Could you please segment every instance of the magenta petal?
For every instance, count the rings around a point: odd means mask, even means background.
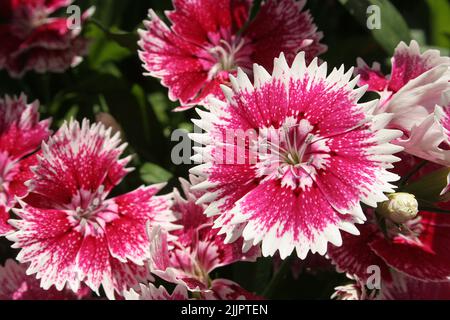
[[[358,59],[358,67],[354,72],[360,76],[359,83],[357,84],[361,86],[368,85],[368,91],[376,91],[380,92],[384,90],[388,85],[389,80],[380,72],[380,66],[377,62],[373,64],[372,68],[367,65],[362,59]]]
[[[407,241],[403,238],[399,237],[390,242],[380,238],[371,242],[370,246],[375,253],[379,256],[391,267],[414,278],[426,281],[442,281],[450,278],[450,248],[448,244],[450,240],[450,216],[443,214],[424,212],[420,212],[422,230],[419,237],[419,243]]]
[[[302,11],[307,1],[281,0],[271,0],[263,2],[257,15],[245,32],[245,36],[251,39],[253,50],[253,60],[270,71],[273,67],[273,58],[278,56],[282,51],[286,56],[287,62],[292,63],[297,53],[301,51],[305,52],[308,63],[315,57],[321,54],[327,50],[326,46],[320,43],[323,36],[322,32],[318,32],[311,15],[308,11]]]
[[[110,261],[112,270],[112,281],[114,289],[121,295],[126,291],[137,286],[141,283],[149,281],[155,281],[151,275],[147,265],[139,266],[131,262],[123,263],[116,259],[112,258]]]
[[[39,103],[36,101],[32,103],[27,103],[27,97],[22,94],[21,96],[12,98],[7,95],[4,99],[0,97],[0,150],[8,152],[11,157],[16,158],[20,158],[35,151],[40,146],[41,142],[49,137],[50,133],[49,126],[51,121],[47,120],[39,121]]]
[[[125,171],[124,167],[128,161],[118,160],[125,146],[120,144],[119,135],[111,136],[111,131],[100,124],[90,125],[88,121],[83,121],[82,125],[75,121],[63,125],[63,126],[43,147],[43,153],[39,158],[39,164],[35,171],[36,176],[32,181],[30,187],[33,192],[41,195],[58,204],[70,204],[75,196],[80,197],[80,202],[84,201],[84,195],[80,194],[80,190],[94,194],[101,191],[108,193],[114,185],[110,183],[118,183],[119,179],[123,177]]]
[[[389,83],[389,87],[392,91],[397,92],[410,81],[416,78],[427,71],[440,64],[450,63],[450,59],[447,57],[440,57],[440,54],[438,50],[429,50],[421,54],[420,49],[416,41],[412,41],[409,46],[402,42],[396,47],[392,62],[392,71]]]
[[[27,264],[20,264],[11,259],[6,261],[5,266],[0,266],[0,299],[3,300],[74,300],[81,299],[89,295],[90,291],[83,289],[77,292],[76,293],[67,288],[59,291],[54,288],[50,288],[48,291],[40,287],[39,281],[32,275],[26,275]]]
[[[80,278],[92,289],[98,292],[98,289],[102,284],[108,297],[113,296],[112,279],[110,260],[110,257],[106,239],[104,235],[99,235],[97,236],[93,235],[91,236],[86,236],[83,240],[83,242],[79,250],[77,258],[77,266],[80,272]]]
[[[167,233],[157,228],[151,231],[150,236],[150,250],[151,254],[150,265],[150,270],[159,277],[169,282],[182,285],[191,291],[201,291],[207,289],[206,279],[200,279],[199,275],[195,274],[194,260],[190,256],[190,251],[172,249],[169,251],[167,236]]]
[[[54,232],[49,225],[39,237],[29,237],[34,233],[39,233],[39,229],[35,230],[31,230],[33,224],[29,224],[28,228],[20,227],[24,228],[6,237],[14,241],[17,239],[16,243],[14,247],[22,249],[17,258],[21,263],[30,262],[28,273],[36,273],[36,277],[41,280],[41,285],[44,289],[48,289],[53,285],[59,290],[68,285],[74,290],[78,290],[79,286],[79,281],[77,277],[76,266],[75,261],[80,247],[82,243],[82,237],[80,233],[75,231],[66,232],[55,238],[44,238],[45,234],[49,234]],[[59,233],[63,230],[59,230],[55,233]]]
[[[107,225],[106,230],[109,248],[113,256],[123,262],[124,262],[128,259],[137,263],[143,264],[143,261],[149,257],[148,248],[148,242],[145,231],[145,221],[138,221],[124,217],[113,221]]]
[[[450,300],[450,280],[439,282],[423,281],[400,274],[396,274],[395,281],[391,284],[383,286],[381,292],[379,299],[382,300]]]
[[[151,186],[142,188],[109,200],[115,205],[116,214],[120,217],[108,223],[105,229],[107,236],[109,248],[113,256],[123,262],[128,259],[140,265],[149,258],[148,243],[148,239],[146,233],[146,224],[163,226],[170,230],[171,222],[175,219],[169,210],[171,203],[168,197],[164,196],[158,197],[153,196],[161,189],[161,186]]]
[[[364,282],[372,275],[370,266],[376,266],[380,267],[382,279],[387,282],[390,282],[392,278],[388,267],[384,261],[379,256],[374,253],[369,245],[382,236],[377,229],[378,227],[369,223],[359,228],[360,234],[359,236],[348,234],[343,234],[343,245],[340,247],[330,247],[327,253],[339,271],[347,273],[351,275],[355,275]]]
[[[33,173],[31,169],[34,165],[35,166],[38,162],[36,153],[18,162],[18,170],[17,170],[9,184],[9,189],[10,197],[16,197],[16,196],[21,198],[25,197],[28,193],[28,188],[25,183],[33,177]]]
[[[323,254],[322,248],[326,248],[327,239],[319,235],[329,228],[337,228],[339,218],[337,213],[323,197],[321,192],[316,185],[303,192],[296,192],[288,188],[284,188],[276,181],[269,181],[261,184],[246,195],[238,203],[238,210],[251,222],[243,231],[244,238],[249,239],[255,238],[263,240],[263,254],[272,255],[277,249],[282,250],[282,256],[286,256],[285,252],[298,248],[297,250],[303,252],[308,242],[313,243],[313,250]]]
[[[202,45],[207,41],[209,36],[222,30],[231,30],[236,33],[242,25],[242,21],[246,20],[249,8],[247,0],[223,0],[219,1],[211,0],[196,0],[192,1],[182,0],[174,0],[173,4],[175,9],[167,14],[173,25],[173,29],[175,33],[198,45]]]
[[[8,221],[10,218],[9,212],[8,211],[4,206],[0,206],[0,236],[3,236],[14,230],[14,229],[8,222]]]
[[[148,31],[141,31],[141,37],[140,46],[142,50],[140,54],[141,59],[144,63],[144,67],[148,70],[151,75],[162,78],[162,83],[169,88],[169,97],[173,100],[179,99],[184,104],[189,103],[197,94],[203,86],[207,78],[207,72],[202,66],[199,60],[191,55],[199,49],[191,43],[173,33],[155,13],[151,12],[151,21],[147,23]]]
[[[263,298],[247,291],[238,284],[232,281],[225,279],[216,279],[212,281],[211,287],[211,291],[204,294],[205,299],[210,300],[262,300]]]

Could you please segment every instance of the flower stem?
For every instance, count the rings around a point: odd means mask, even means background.
[[[426,160],[424,160],[418,164],[405,176],[401,179],[399,183],[400,187],[402,187],[419,171],[429,162]]]
[[[286,275],[287,269],[288,271],[291,264],[291,257],[287,257],[282,263],[279,269],[276,273],[272,278],[271,280],[264,290],[262,294],[262,296],[266,297],[267,298],[271,298],[273,294],[273,293],[276,288]]]

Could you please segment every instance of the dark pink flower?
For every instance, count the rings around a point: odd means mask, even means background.
[[[170,221],[174,219],[169,209],[171,202],[169,196],[155,196],[163,185],[143,187],[129,193],[107,199],[108,194],[131,169],[125,168],[131,157],[118,159],[127,145],[120,143],[119,132],[111,137],[111,130],[98,123],[92,125],[86,120],[80,125],[77,121],[66,122],[50,140],[42,145],[42,155],[38,155],[38,165],[32,168],[35,176],[28,182],[30,194],[15,212],[20,219],[10,221],[18,230],[7,237],[14,242],[13,248],[22,248],[17,258],[21,262],[31,262],[27,273],[36,275],[45,290],[54,285],[60,291],[68,284],[75,292],[83,282],[96,292],[101,285],[109,298],[114,298],[114,289],[120,294],[126,289],[149,277],[145,263],[150,257],[146,232],[146,223],[157,224],[170,229]]]
[[[7,95],[4,99],[0,97],[0,235],[4,235],[13,230],[12,226],[8,224],[9,214],[9,210],[16,205],[16,197],[22,197],[26,195],[28,191],[24,183],[33,175],[29,168],[36,163],[36,158],[33,154],[40,146],[41,142],[47,139],[50,134],[49,127],[49,120],[39,121],[38,102],[28,104],[26,96],[22,94],[21,96],[12,98]]]
[[[383,286],[378,299],[381,300],[450,300],[450,280],[438,282],[427,281],[423,281],[404,275],[400,273],[396,273],[394,279],[396,280],[390,284]]]
[[[350,234],[343,234],[343,245],[340,247],[330,247],[328,251],[328,255],[336,266],[337,270],[341,272],[345,272],[356,277],[365,283],[372,274],[369,268],[371,266],[379,266],[383,280],[387,282],[391,282],[391,276],[389,268],[382,259],[372,251],[369,245],[373,240],[383,236],[377,226],[371,221],[370,221],[359,228],[360,234],[358,237]]]
[[[224,236],[217,235],[218,230],[212,229],[213,221],[204,214],[205,205],[195,204],[201,195],[192,191],[189,182],[181,179],[185,200],[178,191],[174,189],[174,197],[175,201],[172,209],[178,217],[177,224],[183,227],[172,231],[168,234],[158,229],[150,230],[151,254],[150,270],[156,275],[167,281],[186,286],[190,291],[203,292],[212,292],[210,274],[216,268],[240,261],[255,261],[259,254],[259,248],[255,247],[251,248],[246,252],[242,252],[242,240],[232,244],[224,244]],[[195,181],[194,177],[190,178]]]
[[[392,282],[391,269],[395,270],[414,278],[425,281],[442,281],[450,278],[450,248],[448,244],[450,240],[450,219],[449,215],[421,211],[416,219],[410,221],[401,227],[388,223],[388,233],[387,238],[382,232],[373,219],[360,228],[361,234],[358,238],[349,234],[343,237],[343,246],[339,248],[330,247],[328,254],[338,269],[357,276],[360,280],[365,280],[372,274],[367,268],[371,266],[378,266],[381,271],[381,275],[384,281]]]
[[[192,169],[192,173],[204,176],[207,180],[196,186],[198,190],[205,189],[211,203],[205,212],[209,216],[216,216],[215,227],[221,228],[219,234],[227,233],[227,241],[233,241],[242,235],[246,243],[255,245],[261,242],[263,256],[273,256],[277,250],[283,260],[295,250],[303,260],[310,250],[325,255],[328,241],[339,247],[342,243],[340,229],[358,235],[354,222],[362,223],[365,219],[360,202],[376,207],[377,203],[387,199],[383,192],[394,192],[390,183],[399,177],[387,171],[398,158],[391,155],[403,149],[388,143],[402,132],[383,129],[391,118],[389,114],[372,115],[378,101],[359,104],[359,98],[365,93],[365,88],[354,89],[358,78],[350,80],[353,70],[345,73],[343,67],[334,70],[327,76],[326,62],[318,66],[317,59],[307,66],[303,53],[299,53],[290,67],[283,55],[276,59],[272,75],[256,64],[254,68],[254,85],[241,69],[236,77],[231,77],[232,88],[223,87],[227,102],[210,98],[209,112],[198,110],[201,119],[193,121],[207,133],[191,134],[193,140],[204,145],[192,159],[202,165]]]
[[[308,62],[326,50],[326,46],[320,44],[322,33],[318,32],[308,11],[302,11],[307,1],[281,0],[263,0],[259,13],[243,31],[244,24],[249,18],[251,1],[245,0],[173,0],[175,10],[166,13],[172,24],[170,29],[151,9],[149,13],[150,20],[145,22],[146,30],[140,30],[141,39],[139,43],[141,49],[140,56],[149,75],[160,78],[163,85],[169,88],[169,99],[180,100],[183,106],[180,110],[199,104],[204,104],[208,95],[224,98],[219,85],[229,83],[229,74],[235,74],[238,66],[251,73],[252,63],[258,63],[271,71],[273,64],[273,58],[283,52],[291,63],[300,50],[305,51]]]
[[[38,280],[34,277],[26,274],[27,264],[19,264],[11,259],[6,261],[5,266],[0,266],[0,300],[73,300],[86,298],[90,295],[90,291],[86,288],[82,288],[75,293],[69,289],[63,289],[61,292],[51,287],[48,291],[41,288]]]
[[[12,77],[21,77],[27,72],[32,70],[40,73],[49,72],[62,72],[81,62],[83,56],[87,50],[87,40],[80,35],[81,26],[73,26],[67,17],[51,17],[54,12],[71,4],[74,0],[0,0],[0,17],[2,21],[0,25],[0,69],[6,69]],[[91,8],[80,16],[81,24],[94,13]]]

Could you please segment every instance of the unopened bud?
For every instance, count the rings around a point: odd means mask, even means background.
[[[401,224],[413,219],[417,216],[418,210],[418,203],[414,195],[407,193],[398,192],[388,195],[389,200],[382,203],[378,208],[378,212],[385,217],[396,223]]]

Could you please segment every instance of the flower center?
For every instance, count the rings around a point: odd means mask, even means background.
[[[100,199],[98,198],[94,198],[92,203],[87,206],[89,207],[85,208],[77,207],[75,211],[79,219],[83,219],[90,220],[93,218],[95,218],[95,214],[97,210],[101,207],[100,204]]]
[[[259,145],[257,171],[259,175],[274,179],[281,179],[283,185],[288,186],[294,189],[298,187],[305,188],[312,185],[315,176],[318,170],[324,168],[329,157],[330,150],[326,144],[326,141],[314,132],[314,128],[307,119],[303,119],[299,122],[293,118],[288,118],[282,126],[277,129],[273,127],[265,128],[260,131],[259,138]]]
[[[102,232],[104,225],[108,222],[112,221],[118,217],[113,203],[107,200],[105,201],[106,194],[104,191],[104,186],[100,186],[97,191],[93,192],[84,190],[79,191],[76,196],[74,196],[71,203],[65,208],[68,212],[69,218],[72,224],[77,231],[87,234],[96,234]]]
[[[219,75],[224,71],[229,72],[235,71],[239,67],[243,68],[247,72],[251,71],[251,65],[249,48],[246,44],[245,39],[238,37],[232,36],[230,41],[222,39],[213,42],[216,42],[207,50],[210,56],[209,60],[212,60],[213,65],[210,69],[208,76],[211,79]]]

